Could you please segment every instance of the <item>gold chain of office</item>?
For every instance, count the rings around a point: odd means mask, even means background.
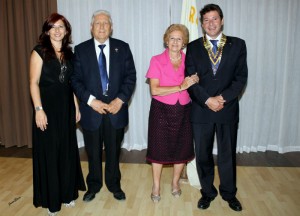
[[[223,48],[226,43],[227,38],[226,35],[222,34],[222,36],[218,46],[217,52],[214,55],[211,44],[208,41],[205,35],[204,34],[203,40],[204,46],[206,49],[209,55],[209,57],[214,66],[215,65],[216,65],[220,60],[222,56]]]

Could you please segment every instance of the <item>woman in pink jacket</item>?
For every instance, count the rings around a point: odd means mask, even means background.
[[[189,33],[186,27],[180,24],[174,24],[168,27],[164,35],[164,44],[166,48],[164,52],[156,56],[152,57],[148,71],[146,76],[149,80],[152,99],[149,117],[148,138],[148,146],[146,160],[152,163],[153,184],[151,198],[155,202],[159,202],[161,198],[160,195],[160,181],[163,164],[174,164],[173,178],[171,184],[171,192],[174,197],[179,197],[181,193],[179,182],[180,175],[186,162],[191,161],[194,157],[194,150],[192,136],[192,131],[190,119],[191,100],[187,91],[189,87],[199,81],[197,74],[184,78],[185,63],[185,55],[182,50],[188,42]]]

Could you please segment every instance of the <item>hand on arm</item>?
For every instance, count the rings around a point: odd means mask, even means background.
[[[190,86],[194,85],[194,84],[199,82],[199,78],[196,72],[195,74],[194,74],[190,76],[185,77],[184,81],[182,82],[180,86],[181,88],[181,90],[185,90],[189,88]]]
[[[159,79],[150,78],[149,80],[150,82],[150,90],[152,95],[157,96],[162,96],[170,94],[179,92],[188,88],[192,85],[198,82],[199,82],[199,78],[196,74],[190,76],[185,78],[183,82],[179,85],[173,86],[160,86],[160,82]]]
[[[197,76],[197,71],[196,73],[190,76],[193,80],[195,84],[196,83],[199,83],[200,79],[198,75]]]

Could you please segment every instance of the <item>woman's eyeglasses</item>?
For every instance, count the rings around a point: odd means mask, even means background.
[[[67,66],[65,64],[61,64],[61,70],[59,76],[59,81],[62,83],[64,83],[66,73],[67,69]]]

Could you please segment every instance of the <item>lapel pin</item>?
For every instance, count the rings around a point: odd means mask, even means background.
[[[119,53],[118,52],[118,48],[115,48],[115,52]]]

